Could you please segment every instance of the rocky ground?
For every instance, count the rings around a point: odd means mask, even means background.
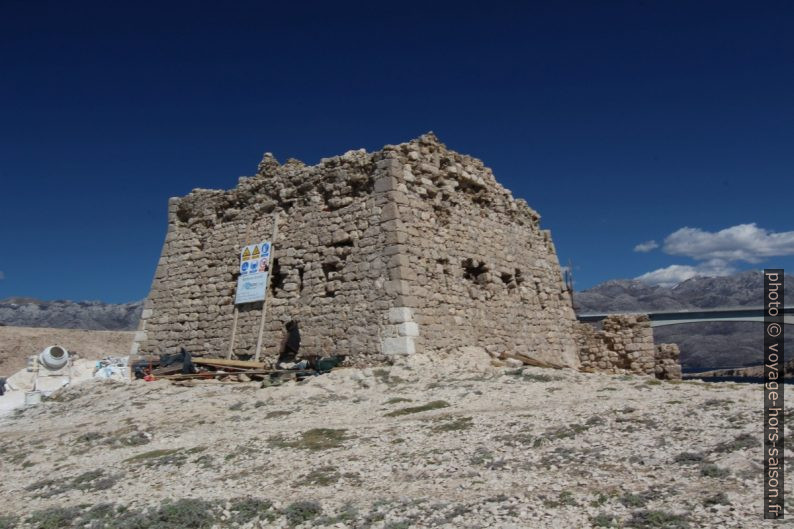
[[[227,527],[448,528],[727,527],[782,527],[784,523],[762,521],[761,386],[728,383],[662,382],[646,377],[587,374],[566,370],[492,368],[477,362],[454,370],[416,358],[407,365],[365,370],[343,369],[304,381],[262,388],[258,384],[203,382],[184,387],[164,381],[131,383],[93,382],[63,390],[53,399],[0,420],[0,458],[2,465],[0,527],[159,529]]]
[[[108,356],[125,356],[129,354],[135,332],[108,331],[93,331],[74,329],[40,328],[28,327],[0,326],[0,377],[7,377],[25,367],[28,356],[37,354],[49,345],[61,345],[71,352],[76,352],[83,358],[96,359]]]

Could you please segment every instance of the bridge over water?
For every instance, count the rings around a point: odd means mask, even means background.
[[[692,323],[718,321],[729,322],[764,321],[764,307],[755,307],[753,308],[727,308],[686,311],[662,312],[645,312],[637,314],[646,314],[650,319],[651,327]],[[576,317],[583,322],[598,322],[612,314],[631,314],[631,312],[624,312],[618,311],[613,313],[597,314],[580,314]],[[794,325],[794,306],[783,308],[784,324]]]

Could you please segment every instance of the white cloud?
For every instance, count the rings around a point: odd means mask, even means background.
[[[738,271],[728,263],[721,260],[715,259],[695,266],[685,265],[673,265],[646,273],[636,278],[638,280],[651,285],[670,287],[674,286],[688,279],[699,276],[713,277],[730,275]]]
[[[794,231],[774,233],[758,227],[755,223],[738,225],[715,232],[709,232],[696,228],[683,227],[667,237],[664,242],[664,252],[673,255],[687,256],[700,261],[719,259],[727,261],[743,261],[756,264],[766,258],[777,256],[794,255]]]
[[[689,257],[700,262],[695,265],[672,265],[643,274],[636,279],[652,285],[672,286],[696,276],[719,276],[730,275],[738,270],[731,263],[739,261],[757,263],[768,258],[778,256],[794,255],[794,231],[782,232],[771,232],[759,227],[754,223],[737,225],[714,232],[710,232],[697,228],[684,227],[672,233],[664,239],[663,251],[670,255]],[[649,251],[657,246],[654,240],[636,246],[634,250],[640,252]]]
[[[696,271],[695,267],[687,265],[671,265],[667,267],[659,269],[640,275],[636,279],[647,284],[667,287],[674,286],[681,282],[698,275]]]
[[[659,247],[659,244],[654,240],[650,240],[645,242],[638,244],[634,247],[634,252],[646,253],[650,251]]]

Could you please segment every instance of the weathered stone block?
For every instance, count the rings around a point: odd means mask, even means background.
[[[413,321],[413,312],[411,308],[405,307],[395,307],[389,309],[389,323],[396,324]]]
[[[398,325],[398,334],[401,336],[407,336],[414,337],[419,336],[419,329],[418,325],[414,322],[408,322]]]
[[[374,187],[374,191],[380,193],[397,190],[398,184],[398,179],[392,176],[383,176],[375,180]]]
[[[383,340],[382,349],[382,353],[388,355],[396,355],[415,354],[415,347],[413,339],[409,337],[393,337],[391,338],[387,338]]]

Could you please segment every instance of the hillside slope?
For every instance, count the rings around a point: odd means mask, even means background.
[[[456,528],[528,528],[619,527],[735,528],[780,526],[761,519],[760,389],[758,385],[671,383],[643,377],[602,375],[528,368],[519,371],[493,368],[451,370],[443,364],[424,364],[414,357],[412,366],[362,370],[342,369],[306,381],[259,389],[258,384],[199,383],[189,388],[164,382],[122,384],[97,382],[63,391],[53,400],[0,421],[0,458],[4,469],[0,487],[7,523],[32,528],[46,520],[58,522],[46,527],[139,528],[217,527]]]

